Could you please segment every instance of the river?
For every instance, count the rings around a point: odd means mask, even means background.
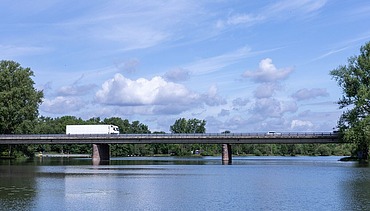
[[[355,162],[338,162],[339,157],[233,157],[233,165],[222,165],[219,157],[195,157],[190,158],[168,157],[141,157],[113,158],[108,165],[92,165],[91,159],[83,158],[38,158],[25,162],[19,162],[8,160],[0,160],[0,210],[43,210],[47,211],[70,210],[200,210],[332,210],[370,210],[370,167],[362,166]]]

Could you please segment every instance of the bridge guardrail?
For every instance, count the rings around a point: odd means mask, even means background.
[[[338,133],[328,132],[311,132],[313,133],[298,132],[296,133],[289,132],[285,133],[274,134],[258,133],[175,133],[153,134],[96,134],[40,134],[0,134],[0,137],[12,137],[16,136],[20,138],[23,136],[28,136],[28,137],[32,136],[37,137],[63,137],[67,136],[72,137],[146,137],[144,138],[151,137],[156,137],[160,138],[171,137],[236,137],[241,136],[246,137],[244,136],[263,137],[285,137],[290,136],[294,137],[311,136],[336,136]]]

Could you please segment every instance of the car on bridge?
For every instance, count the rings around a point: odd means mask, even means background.
[[[269,131],[265,134],[268,135],[273,135],[271,136],[276,135],[282,135],[282,133],[274,131]]]

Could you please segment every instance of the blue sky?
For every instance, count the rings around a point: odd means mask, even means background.
[[[40,108],[40,115],[52,117],[71,115],[87,119],[94,117],[120,117],[132,121],[137,120],[149,126],[151,131],[168,131],[177,118],[195,118],[207,120],[207,132],[262,132],[271,130],[284,132],[303,131],[332,131],[341,113],[336,102],[341,96],[341,90],[329,74],[330,70],[347,63],[348,57],[359,54],[359,48],[370,40],[370,3],[364,0],[342,1],[319,0],[283,1],[248,1],[240,0],[193,1],[189,0],[143,1],[114,1],[2,0],[0,11],[0,60],[13,60],[33,70],[36,89],[44,91],[45,97]]]

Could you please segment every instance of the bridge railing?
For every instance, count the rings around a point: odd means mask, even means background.
[[[67,134],[69,135],[63,134],[38,134],[16,135],[8,135],[0,134],[0,138],[6,139],[7,137],[11,138],[16,136],[17,138],[22,139],[22,137],[27,137],[44,138],[53,137],[57,138],[67,137],[116,137],[124,138],[122,137],[133,138],[180,138],[184,137],[189,138],[204,138],[209,137],[207,138],[238,137],[265,137],[263,138],[270,137],[308,137],[317,136],[324,137],[337,136],[337,133],[329,132],[284,132],[282,133],[276,133],[272,134],[266,133],[173,133],[151,134],[92,134]]]
[[[188,137],[195,136],[193,137],[205,136],[220,137],[241,136],[259,136],[263,137],[268,136],[333,136],[338,134],[331,132],[314,132],[310,133],[300,132],[287,132],[285,133],[277,133],[273,134],[261,133],[213,133],[175,133],[155,134],[119,134],[119,136],[136,136],[151,137],[155,137],[178,136],[184,136]]]

